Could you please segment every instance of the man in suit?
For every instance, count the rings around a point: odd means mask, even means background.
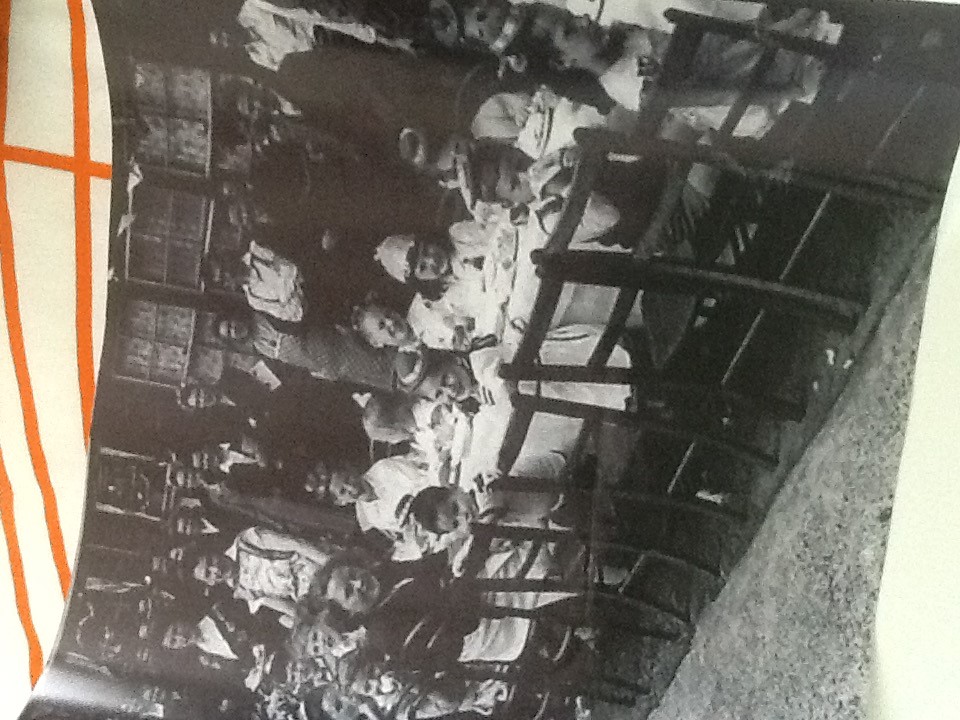
[[[245,436],[251,449],[255,447],[263,457],[245,470],[240,462],[230,463],[228,471],[236,477],[253,472],[252,468],[270,469],[277,477],[285,473],[297,474],[300,485],[315,459],[331,454],[361,462],[367,457],[368,445],[361,423],[361,411],[352,398],[353,388],[321,381],[290,369],[269,367],[263,362],[263,376],[273,378],[268,385],[247,371],[227,367],[216,386],[190,386],[181,391],[181,405],[201,409],[211,429],[206,447],[225,442],[238,451]],[[191,463],[196,467],[204,462],[203,457],[191,458]],[[212,459],[209,452],[205,462],[209,464]]]

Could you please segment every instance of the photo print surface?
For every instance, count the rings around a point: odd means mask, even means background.
[[[111,89],[114,153],[107,329],[94,418],[84,525],[73,587],[56,653],[22,718],[344,720],[647,718],[658,706],[709,604],[735,571],[787,476],[829,415],[891,302],[934,232],[960,136],[960,10],[946,5],[864,1],[606,0],[93,0]]]

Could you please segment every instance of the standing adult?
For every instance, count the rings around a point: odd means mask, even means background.
[[[218,335],[229,343],[250,343],[257,353],[270,360],[307,371],[314,378],[327,381],[347,383],[357,388],[393,390],[393,365],[396,353],[386,349],[374,349],[355,335],[351,330],[337,326],[312,325],[295,334],[278,329],[263,315],[256,313],[252,317],[224,318],[218,322]]]
[[[265,363],[253,371],[275,381],[270,385],[248,372],[232,367],[225,368],[216,386],[189,384],[180,390],[180,402],[185,408],[195,411],[204,418],[204,425],[212,429],[207,437],[211,440],[237,439],[245,433],[254,438],[268,451],[281,457],[311,459],[318,455],[334,452],[341,457],[359,460],[366,457],[367,442],[361,427],[362,413],[353,400],[351,387],[329,382],[321,382],[301,371],[269,366]]]

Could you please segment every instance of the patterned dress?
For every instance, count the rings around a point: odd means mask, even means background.
[[[320,379],[391,391],[394,355],[395,349],[375,349],[364,342],[351,332],[337,327],[311,326],[303,329],[302,333],[294,334],[277,330],[263,314],[255,314],[253,326],[253,345],[257,352],[267,358],[306,370],[313,376]]]
[[[234,596],[246,602],[251,613],[257,612],[269,598],[297,602],[305,596],[314,577],[338,550],[331,545],[319,546],[302,542],[294,538],[259,527],[252,527],[239,534],[225,554],[237,563],[237,575],[234,587]]]

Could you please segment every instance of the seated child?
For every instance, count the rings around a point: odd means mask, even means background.
[[[362,303],[355,306],[352,311],[351,324],[354,331],[372,347],[377,348],[391,347],[401,351],[415,352],[422,344],[428,344],[413,328],[407,318],[372,294],[368,294]]]
[[[328,468],[328,491],[334,504],[343,507],[353,507],[360,528],[364,533],[374,529],[392,541],[399,539],[402,532],[397,510],[406,495],[414,495],[421,489],[431,484],[426,466],[419,457],[411,453],[389,457],[378,461],[365,471],[350,466],[336,467],[332,465]]]
[[[497,703],[506,697],[488,682],[437,679],[429,669],[447,669],[456,663],[466,637],[485,622],[479,618],[480,608],[461,595],[444,592],[448,578],[441,562],[378,563],[367,559],[346,557],[332,561],[330,571],[317,583],[323,587],[302,614],[292,640],[295,655],[323,682],[313,683],[336,693],[322,700],[329,717],[386,717],[419,718],[455,716],[458,712],[489,715]],[[428,645],[427,641],[438,626],[443,629]],[[429,684],[422,688],[415,683],[429,677]],[[362,707],[360,715],[352,714]]]
[[[374,348],[395,347],[402,351],[416,352],[420,347],[457,352],[468,352],[473,346],[474,327],[469,318],[457,318],[440,303],[430,303],[417,294],[411,302],[405,317],[395,310],[373,299],[354,307],[352,317],[352,326],[355,332]]]
[[[468,207],[481,224],[508,222],[518,228],[549,235],[559,219],[563,203],[570,189],[577,157],[576,148],[566,148],[534,161],[517,148],[489,142],[477,141],[456,157],[456,163],[460,190]],[[619,213],[601,194],[592,192],[579,225],[569,247],[579,246],[602,249],[591,242],[603,236],[615,227],[619,220]],[[521,254],[529,251],[521,239]]]
[[[436,546],[446,548],[451,569],[455,577],[476,577],[480,579],[518,579],[539,580],[558,577],[560,573],[551,548],[544,544],[527,541],[499,540],[486,547],[480,546],[472,532],[472,523],[486,519],[495,520],[497,511],[509,518],[511,512],[493,508],[482,510],[476,497],[459,488],[440,488],[422,492],[411,507],[411,513],[422,527],[437,536]],[[483,619],[473,633],[466,635],[459,661],[510,661],[520,655],[529,638],[530,622],[529,618],[507,617],[500,619]],[[575,593],[560,591],[520,591],[502,590],[484,593],[483,599],[486,604],[498,607],[530,611],[573,597]],[[535,501],[528,510],[521,509],[522,502],[510,502],[520,525],[541,524],[541,515],[546,506],[534,509]]]
[[[449,236],[392,236],[385,239],[376,250],[375,258],[393,278],[408,285],[427,301],[437,303],[442,297],[452,312],[472,301],[476,302],[483,293],[481,268],[487,253],[488,239],[475,224],[456,223],[451,229]]]
[[[462,50],[499,59],[499,75],[502,79],[509,73],[516,73],[531,85],[547,82],[568,97],[596,107],[609,103],[595,78],[580,69],[563,65],[559,47],[554,38],[578,18],[575,14],[555,3],[529,2],[518,3],[511,0],[448,0],[458,6],[456,12],[448,14],[452,33],[457,39],[456,45]]]
[[[352,396],[362,409],[362,423],[368,438],[372,441],[394,446],[412,442],[417,429],[417,419],[414,414],[413,405],[409,397],[402,395],[394,395],[363,393]]]
[[[426,488],[416,496],[410,506],[409,513],[425,530],[439,535],[468,533],[471,523],[478,521],[496,522],[497,524],[527,527],[547,527],[551,511],[559,505],[560,493],[512,492],[487,488],[478,480],[472,490],[464,489],[464,485]]]
[[[517,147],[534,160],[550,155],[563,148],[576,145],[573,134],[577,128],[608,127],[614,124],[612,116],[600,112],[597,108],[562,97],[547,86],[542,86],[532,94],[521,92],[503,92],[493,95],[480,106],[471,124],[471,133],[476,140],[492,140]]]
[[[417,293],[408,318],[422,328],[425,334],[433,334],[444,349],[466,350],[472,340],[485,334],[496,334],[499,307],[507,297],[515,263],[515,233],[471,220],[453,223],[446,236],[391,236],[377,248],[376,258],[392,277],[411,286]]]
[[[519,340],[508,339],[501,345],[471,353],[471,366],[481,388],[481,395],[492,398],[493,402],[481,405],[473,419],[471,445],[461,465],[461,477],[470,478],[495,474],[501,470],[511,476],[560,479],[567,466],[567,459],[576,449],[583,422],[581,418],[564,416],[543,412],[534,413],[529,428],[509,467],[504,466],[506,460],[500,456],[508,440],[506,436],[515,395],[533,395],[619,410],[623,409],[631,390],[625,385],[549,381],[540,383],[529,381],[511,383],[499,377],[501,364],[510,360]],[[603,330],[602,326],[571,325],[552,330],[541,347],[541,360],[544,365],[583,365],[588,361]],[[629,354],[621,347],[616,347],[608,362],[608,367],[630,367]]]
[[[309,325],[297,333],[278,327],[261,313],[255,313],[250,317],[239,316],[216,318],[217,337],[229,348],[248,353],[253,352],[284,367],[295,367],[305,371],[315,378],[330,381],[345,381],[355,385],[386,389],[391,388],[392,366],[396,353],[373,348],[346,328],[321,324]]]
[[[441,401],[468,406],[477,402],[480,390],[467,361],[464,357],[446,352],[423,349],[417,352],[402,354],[395,365],[395,387],[399,392],[431,401]]]
[[[433,349],[467,353],[471,348],[476,335],[476,323],[472,317],[454,314],[443,302],[430,302],[418,293],[411,301],[406,318],[407,325],[423,346]]]
[[[660,71],[669,42],[669,35],[663,32],[634,26],[614,26],[605,28],[585,17],[573,18],[553,36],[564,67],[584,69],[597,79],[610,98],[626,109],[636,111],[641,109],[645,92]],[[718,130],[739,93],[739,89],[752,71],[762,52],[761,46],[754,41],[736,41],[720,35],[707,35],[697,52],[688,82],[675,104],[672,114],[704,133]],[[734,133],[738,136],[761,138],[792,101],[810,102],[814,99],[822,72],[821,64],[792,53],[780,52],[771,71],[767,74],[764,88],[758,93]],[[785,20],[768,24],[771,31],[790,33],[819,40],[827,39],[828,19],[825,13],[801,10]]]
[[[516,262],[511,289],[502,312],[503,335],[512,326],[527,324],[539,291],[540,281],[530,253],[546,246],[561,217],[564,203],[572,186],[573,170],[577,157],[576,148],[568,148],[533,162],[517,148],[491,142],[477,142],[457,158],[462,195],[479,222],[513,230],[517,240]],[[590,194],[581,219],[568,245],[570,249],[617,252],[634,237],[621,237],[620,212],[595,190]],[[568,283],[561,294],[553,320],[553,327],[571,323],[604,324],[617,298],[617,289]],[[638,300],[630,325],[638,324],[640,306]]]
[[[427,400],[404,395],[358,394],[354,397],[363,409],[362,423],[370,440],[396,446],[409,445],[409,450],[419,455],[428,465],[430,476],[440,477],[451,470],[449,465],[456,462],[470,420],[455,404]]]
[[[535,161],[560,157],[564,150],[574,153],[577,146],[573,132],[579,128],[603,128],[628,134],[632,132],[635,113],[601,113],[593,107],[576,103],[561,97],[544,85],[532,96],[526,93],[499,93],[489,98],[481,107],[474,119],[472,131],[475,138],[510,145],[522,151]],[[620,205],[626,211],[615,232],[630,241],[637,239],[656,205],[667,165],[661,161],[629,155],[611,155],[609,159],[618,162],[610,168],[619,179],[604,178],[608,185],[626,206]],[[665,253],[686,256],[693,250],[688,244],[696,224],[708,209],[719,171],[707,165],[694,164],[691,168],[677,208],[662,237],[644,248],[644,258]],[[687,136],[697,137],[697,131],[683,124],[670,127],[675,140]]]

